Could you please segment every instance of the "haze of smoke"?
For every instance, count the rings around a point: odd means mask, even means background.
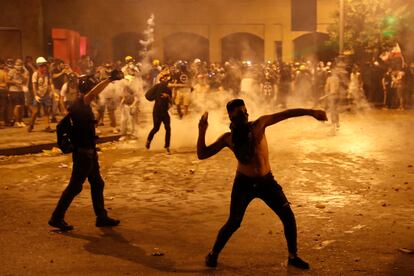
[[[154,14],[151,14],[147,21],[147,28],[143,31],[145,38],[144,40],[140,40],[139,43],[143,46],[143,50],[140,53],[140,54],[142,58],[141,64],[142,64],[140,69],[143,75],[144,75],[150,71],[151,67],[151,58],[154,52],[154,49],[152,49],[152,45],[155,39],[154,37],[155,25],[155,18]]]

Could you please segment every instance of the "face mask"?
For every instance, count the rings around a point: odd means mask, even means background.
[[[232,124],[237,125],[235,126],[245,124],[248,122],[248,115],[247,111],[239,110],[236,114],[231,117],[231,120]]]

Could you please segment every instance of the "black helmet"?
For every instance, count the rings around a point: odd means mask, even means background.
[[[78,85],[80,93],[85,94],[89,92],[92,88],[98,84],[98,82],[94,75],[83,75],[79,77],[79,85]]]

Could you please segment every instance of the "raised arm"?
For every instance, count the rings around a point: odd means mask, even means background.
[[[227,144],[226,140],[229,134],[228,133],[224,134],[219,138],[215,142],[208,146],[206,146],[205,141],[205,136],[208,125],[208,113],[206,112],[201,118],[199,124],[199,134],[197,144],[197,155],[199,159],[206,159],[214,155],[227,146]]]
[[[84,100],[85,104],[90,104],[94,99],[97,96],[108,86],[110,82],[118,80],[123,79],[124,76],[122,72],[116,69],[115,69],[111,72],[111,76],[107,79],[104,80],[100,82],[94,87],[84,96]]]
[[[84,100],[85,104],[90,104],[95,98],[98,95],[110,84],[111,80],[109,78],[100,82],[95,86],[84,96]]]
[[[295,117],[304,116],[311,116],[320,121],[327,121],[327,119],[326,112],[322,110],[306,109],[302,109],[298,108],[299,109],[290,109],[277,113],[269,115],[265,115],[261,117],[257,120],[263,127],[266,127],[277,123],[284,120]]]

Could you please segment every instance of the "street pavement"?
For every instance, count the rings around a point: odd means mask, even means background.
[[[26,155],[0,157],[0,275],[263,275],[414,275],[414,206],[413,111],[372,110],[359,114],[341,114],[341,128],[334,133],[328,123],[323,124],[308,117],[290,119],[273,126],[266,131],[273,174],[285,193],[295,214],[298,230],[299,255],[311,264],[311,269],[305,272],[286,266],[287,252],[282,225],[278,217],[260,200],[254,200],[247,210],[242,226],[233,236],[221,254],[217,270],[204,267],[204,258],[213,244],[219,229],[226,221],[228,215],[232,183],[237,163],[232,153],[226,149],[210,159],[198,161],[195,150],[197,132],[196,121],[182,121],[186,131],[180,131],[180,121],[172,120],[172,154],[168,154],[162,149],[163,131],[156,135],[157,143],[149,150],[144,149],[146,129],[138,139],[103,143],[99,155],[105,186],[106,206],[110,215],[121,220],[120,226],[112,229],[100,229],[95,227],[89,184],[85,183],[83,192],[75,199],[67,213],[66,220],[75,226],[75,230],[67,233],[55,231],[46,224],[71,175],[71,155],[41,153]],[[210,143],[218,136],[217,121],[211,115],[207,138]]]

